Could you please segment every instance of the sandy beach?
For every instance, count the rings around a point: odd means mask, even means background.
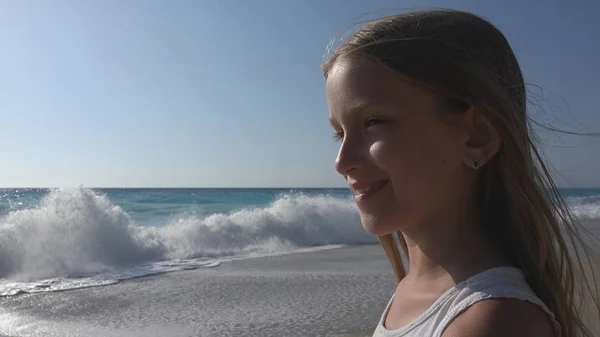
[[[320,336],[343,337],[371,336],[373,329],[394,289],[394,277],[384,253],[379,245],[364,245],[327,250],[225,262],[218,267],[170,273],[125,281],[114,285],[61,292],[24,295],[0,298],[0,336],[19,336],[23,337],[54,336],[225,336]],[[586,226],[598,234],[598,221],[586,222]],[[592,319],[593,329],[598,330],[597,320]]]
[[[381,313],[394,290],[394,278],[383,251],[377,244],[330,250],[228,262],[216,268],[178,272],[131,280],[110,286],[82,289],[70,291],[0,298],[0,334],[7,336],[234,336],[370,336]]]

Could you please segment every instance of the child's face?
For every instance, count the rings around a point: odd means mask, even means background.
[[[374,235],[384,235],[395,231],[404,230],[409,226],[420,226],[435,222],[449,221],[448,216],[453,216],[464,202],[469,183],[468,168],[463,164],[465,132],[461,125],[459,114],[451,115],[443,110],[436,95],[404,80],[393,71],[376,62],[363,60],[342,59],[336,63],[329,73],[326,88],[331,123],[340,138],[340,148],[334,167],[355,190],[356,200],[365,230]]]

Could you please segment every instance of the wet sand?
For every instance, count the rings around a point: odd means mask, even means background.
[[[179,272],[132,280],[109,286],[51,293],[19,296],[0,299],[0,333],[9,336],[234,336],[371,336],[377,322],[394,289],[394,276],[383,251],[377,244],[314,252],[228,262],[216,268]]]

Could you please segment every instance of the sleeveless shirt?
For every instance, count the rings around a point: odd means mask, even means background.
[[[540,298],[536,295],[527,282],[521,270],[511,267],[497,267],[482,272],[458,284],[447,291],[440,297],[427,310],[406,326],[396,330],[388,330],[383,326],[393,298],[389,301],[372,337],[440,337],[453,320],[472,305],[483,300],[495,298],[512,298],[530,302],[538,306],[547,314],[553,325],[556,332],[556,336],[560,337],[560,327],[554,315]]]

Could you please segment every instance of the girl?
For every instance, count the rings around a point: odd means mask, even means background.
[[[323,66],[331,123],[341,144],[335,166],[354,191],[363,226],[368,233],[378,236],[394,268],[399,283],[376,329],[374,336],[478,337],[509,336],[567,337],[589,335],[580,318],[576,302],[576,266],[581,266],[582,257],[568,247],[574,243],[583,248],[578,226],[559,194],[529,133],[527,121],[525,85],[518,62],[503,34],[483,19],[465,12],[443,10],[417,12],[385,18],[365,25],[338,49]],[[404,270],[400,250],[408,259],[408,274]]]

